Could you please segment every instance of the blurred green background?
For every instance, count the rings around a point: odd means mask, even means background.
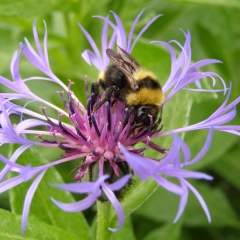
[[[83,61],[80,55],[85,48],[90,48],[88,43],[78,26],[77,21],[88,31],[100,47],[102,21],[91,16],[100,15],[106,16],[111,9],[120,16],[127,32],[130,30],[133,21],[138,14],[145,8],[144,12],[137,26],[136,33],[152,18],[158,14],[164,14],[164,16],[155,21],[145,33],[134,49],[132,53],[140,63],[157,74],[162,84],[166,81],[170,70],[170,60],[168,55],[162,59],[145,43],[154,40],[170,41],[174,39],[183,44],[185,40],[180,28],[185,31],[190,30],[192,38],[192,60],[196,61],[208,58],[220,59],[224,63],[209,66],[204,69],[214,71],[224,78],[227,84],[232,80],[233,86],[230,101],[236,99],[240,94],[240,1],[236,0],[147,0],[143,1],[135,0],[112,1],[108,0],[93,0],[87,1],[69,0],[35,0],[29,1],[1,0],[0,5],[0,74],[11,79],[9,68],[13,52],[18,49],[19,42],[23,42],[25,36],[33,43],[32,28],[33,21],[37,19],[37,26],[40,37],[44,35],[43,19],[47,23],[49,38],[48,48],[51,68],[56,75],[65,82],[70,79],[76,83],[72,89],[81,101],[85,101],[83,86],[83,78],[86,73],[91,81],[96,81],[98,72]],[[137,211],[131,215],[133,234],[129,239],[149,240],[168,239],[172,240],[179,239],[212,239],[216,240],[227,239],[232,240],[240,238],[240,144],[239,137],[228,134],[215,132],[210,150],[201,162],[194,166],[194,170],[206,172],[214,177],[213,182],[191,181],[203,196],[209,208],[213,221],[209,225],[198,202],[191,194],[184,214],[176,224],[172,224],[178,205],[179,198],[159,188]],[[223,94],[218,94],[218,98],[214,95],[193,98],[193,103],[190,115],[190,123],[195,123],[208,117],[222,102],[224,98]],[[202,146],[207,133],[203,131],[188,133],[185,138],[194,157]],[[21,72],[23,77],[38,75],[40,73],[28,65],[22,57],[21,62]],[[61,106],[54,88],[45,87],[44,94],[51,101]],[[0,207],[9,209],[8,194],[0,194]],[[75,165],[69,167],[57,168],[66,180],[73,178],[67,174]],[[84,212],[90,223],[94,217],[94,210]],[[59,153],[51,153],[46,151],[46,155],[52,159],[59,158]],[[232,123],[240,125],[240,113]],[[40,88],[34,84],[33,88],[36,92]],[[5,91],[0,85],[0,92]]]

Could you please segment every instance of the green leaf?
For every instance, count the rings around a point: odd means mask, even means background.
[[[211,168],[215,171],[225,179],[235,186],[237,188],[240,190],[240,183],[239,178],[240,166],[239,161],[240,151],[239,144],[238,142],[230,151],[220,157],[219,161],[218,161],[211,165]]]
[[[216,227],[237,227],[239,223],[239,219],[236,213],[224,192],[218,187],[214,188],[210,187],[208,183],[205,182],[204,184],[196,181],[191,181],[191,184],[197,189],[204,199],[207,205],[211,215],[212,220],[210,224]],[[184,225],[193,227],[200,226],[209,225],[207,221],[206,217],[199,203],[193,194],[189,195],[189,199],[186,210],[184,214]]]
[[[240,2],[237,0],[227,0],[229,1],[223,0],[209,0],[211,1],[207,0],[173,0],[171,1],[178,2],[187,3],[198,4],[211,5],[218,6],[216,5],[230,7],[235,7],[240,8]]]
[[[120,240],[127,236],[129,240],[135,240],[135,238],[131,222],[131,218],[130,217],[126,218],[126,219],[122,228],[116,232],[113,232],[108,229],[110,226],[112,229],[112,225],[109,221],[109,213],[111,208],[111,204],[108,202],[104,202],[98,201],[97,204],[97,210],[98,208],[97,214],[97,218],[96,222],[93,223],[94,229],[94,232],[97,226],[97,233],[96,235],[98,240],[109,240],[107,239],[116,240]]]
[[[40,0],[42,1],[34,0],[1,0],[0,5],[0,16],[2,17],[15,18],[25,18],[32,17],[36,18],[38,16],[46,14],[60,6],[64,3],[66,4],[66,0]]]
[[[78,237],[80,236],[86,239],[91,239],[90,231],[86,221],[82,213],[69,213],[65,212],[58,208],[55,204],[51,202],[50,197],[52,197],[57,200],[68,203],[75,201],[71,194],[66,191],[62,191],[51,186],[50,187],[50,183],[64,184],[62,178],[56,170],[56,169],[52,167],[46,173],[39,185],[33,198],[30,210],[30,216],[33,216],[49,224],[60,228]],[[23,204],[26,193],[31,183],[30,182],[26,182],[10,190],[10,199],[13,212],[17,214],[21,214],[22,212]],[[20,164],[26,165],[30,164],[35,165],[42,165],[47,163],[36,150],[27,150],[18,160]]]
[[[110,204],[108,203],[102,203],[98,202],[98,215],[98,219],[94,219],[92,227],[93,233],[96,232],[97,225],[98,223],[98,235],[97,239],[101,239],[106,240],[108,239],[113,240],[120,240],[125,239],[126,235],[129,240],[134,240],[136,239],[134,233],[131,218],[130,216],[125,219],[124,224],[122,228],[115,232],[112,232],[107,228],[112,227],[109,222],[109,210]],[[100,229],[101,227],[101,232],[99,231]],[[101,206],[99,206],[100,203]],[[105,212],[104,213],[104,214],[101,213]]]
[[[188,169],[199,169],[207,166],[215,162],[217,163],[219,158],[220,157],[228,150],[238,141],[238,137],[237,136],[226,133],[215,131],[214,130],[213,138],[209,149],[205,156],[200,161],[193,165],[188,167]],[[188,145],[191,150],[192,157],[196,156],[197,154],[203,146],[207,136],[208,131],[197,131],[186,136],[186,141]]]
[[[16,215],[4,210],[0,209],[0,229],[1,227],[0,235],[0,239],[3,240],[21,240],[19,239],[26,240],[40,240],[44,239],[45,240],[70,240],[85,239],[83,236],[83,239],[80,235],[77,237],[68,232],[53,226],[51,226],[36,219],[30,217],[28,221],[27,231],[26,232],[25,236],[21,236],[21,216]]]
[[[219,227],[226,226],[237,226],[238,220],[236,215],[229,202],[223,192],[218,188],[212,188],[208,186],[208,183],[202,183],[195,181],[191,181],[191,183],[199,192],[202,196],[206,203],[209,209],[212,219],[211,226],[215,226]],[[135,213],[136,215],[140,215],[146,218],[160,223],[163,222],[170,222],[172,223],[177,212],[179,201],[179,197],[167,191],[162,188],[158,188],[158,189]],[[182,217],[181,215],[180,221],[183,221],[184,226],[194,227],[205,226],[209,226],[206,216],[199,203],[195,196],[190,192],[187,204]],[[175,224],[179,224],[178,222]]]
[[[158,184],[154,181],[150,179],[144,182],[137,179],[134,184],[129,190],[124,197],[124,198],[121,202],[121,204],[124,209],[125,217],[127,217],[133,212],[147,200],[153,193],[158,188]],[[111,225],[109,226],[113,227],[112,226],[116,227],[117,225],[117,220],[116,215],[114,210],[112,210],[110,214]]]
[[[134,235],[133,227],[132,225],[131,218],[130,216],[126,218],[124,224],[122,228],[116,232],[113,233],[110,239],[113,240],[121,240],[126,238],[126,235],[128,240],[134,240],[136,239]]]
[[[175,240],[179,239],[179,238],[181,231],[181,226],[180,224],[176,224],[168,223],[155,230],[151,231],[143,240],[155,240],[164,239],[169,240],[167,239]]]
[[[177,211],[179,199],[179,196],[169,192],[163,188],[159,187],[149,198],[148,201],[145,202],[138,208],[134,214],[137,216],[142,216],[155,222],[173,222],[175,216]]]

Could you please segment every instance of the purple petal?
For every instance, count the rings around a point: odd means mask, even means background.
[[[187,186],[194,194],[198,200],[204,211],[207,217],[209,223],[210,221],[211,223],[211,217],[208,209],[206,204],[204,200],[197,190],[189,183],[183,179],[184,182]]]
[[[117,45],[124,49],[126,49],[127,45],[126,47],[126,34],[122,23],[120,19],[117,14],[116,15],[113,11],[109,11],[113,14],[117,24]]]
[[[143,13],[144,12],[144,8],[138,15],[134,21],[132,25],[131,29],[128,36],[128,40],[127,47],[126,51],[129,53],[131,53],[132,49],[130,48],[131,46],[132,37],[134,32],[135,27],[139,19]]]
[[[186,162],[182,165],[184,166],[188,166],[194,164],[200,160],[205,155],[209,148],[212,140],[213,130],[213,128],[210,128],[208,135],[203,147],[194,159],[188,162]]]
[[[106,50],[108,47],[107,41],[108,35],[108,21],[109,16],[106,17],[107,20],[103,22],[105,23],[104,24],[102,32],[102,53],[103,59],[104,59],[108,58],[106,54]]]
[[[60,189],[70,191],[68,192],[79,193],[89,193],[93,191],[93,188],[95,183],[91,182],[85,182],[81,183],[77,183],[61,184],[51,184],[52,186]]]
[[[94,64],[93,65],[100,71],[104,69],[102,69],[101,59],[97,58],[96,55],[95,55],[89,50],[85,50],[81,55],[86,62],[90,65]]]
[[[173,135],[174,137],[174,139],[171,147],[168,153],[164,156],[163,160],[159,162],[156,168],[156,170],[160,169],[164,166],[172,162],[173,162],[174,159],[178,158],[179,154],[178,147],[179,149],[179,142],[178,144],[179,139],[175,137],[175,135]]]
[[[14,83],[7,79],[1,76],[0,77],[0,83],[11,89],[16,92],[20,93],[21,91],[22,90],[18,87],[20,86],[18,86]]]
[[[0,193],[4,192],[18,185],[23,182],[24,182],[24,178],[23,180],[22,176],[17,176],[0,183]]]
[[[211,89],[213,90],[206,89],[202,89],[196,88],[198,89],[194,88],[190,88],[186,87],[188,88],[183,88],[180,90],[185,90],[195,92],[208,92],[213,93],[217,92],[216,93],[221,92],[225,91],[224,92],[228,90],[228,88],[224,89],[213,89],[215,90]]]
[[[118,230],[123,226],[124,222],[124,212],[122,207],[115,195],[107,186],[107,185],[103,183],[102,186],[104,192],[109,200],[113,206],[116,212],[118,219],[118,225],[117,229],[111,228],[108,229],[114,232]]]
[[[154,41],[162,44],[169,50],[171,58],[171,67],[172,65],[170,76],[167,81],[163,88],[163,92],[166,93],[172,88],[171,92],[167,95],[164,101],[164,105],[171,98],[180,90],[185,86],[193,82],[195,82],[197,86],[201,90],[201,85],[199,80],[206,76],[210,77],[213,81],[213,86],[216,81],[213,75],[219,78],[223,84],[224,88],[222,91],[226,92],[227,89],[224,80],[218,75],[214,73],[210,72],[201,73],[197,72],[198,68],[202,67],[208,64],[216,63],[220,62],[212,59],[207,60],[203,60],[191,65],[190,66],[191,60],[191,36],[189,30],[187,33],[183,32],[186,38],[185,42],[183,46],[176,41],[169,41],[176,43],[182,50],[180,55],[177,60],[174,50],[168,43],[166,43],[159,41]]]
[[[26,45],[29,50],[38,61],[41,62],[41,58],[40,57],[34,49],[30,43],[27,38],[24,38],[25,42]],[[26,46],[22,43],[19,44],[21,48],[21,45]]]
[[[203,179],[207,180],[211,180],[213,179],[212,176],[209,175],[204,173],[191,171],[187,170],[178,169],[169,167],[170,168],[162,168],[161,171],[162,174],[166,174],[166,175],[178,178],[180,177],[185,178]]]
[[[188,190],[185,184],[183,184],[183,182],[180,178],[181,185],[183,190],[183,194],[180,197],[180,201],[178,211],[174,220],[174,223],[176,223],[182,214],[185,208],[188,198]]]
[[[203,59],[205,60],[201,60],[192,64],[191,67],[191,68],[198,69],[204,66],[216,63],[222,63],[221,61],[214,59]]]
[[[38,36],[38,34],[36,28],[36,21],[34,21],[33,28],[33,33],[35,42],[39,55],[42,60],[44,59],[44,55],[42,50]]]
[[[135,39],[132,45],[133,46],[128,45],[129,53],[131,53],[135,45],[144,32],[146,31],[153,22],[161,16],[164,14],[160,14],[156,16],[147,23],[139,33]],[[142,14],[143,11],[137,16],[137,17],[135,21],[138,20],[139,16],[140,17],[139,15]],[[132,28],[135,27],[136,26],[132,25]],[[131,28],[131,30],[132,32],[133,30]],[[130,38],[130,33],[129,36]]]
[[[184,158],[184,162],[188,162],[189,161],[191,157],[191,153],[187,144],[180,138],[176,135],[177,138],[179,138],[179,144],[181,148]]]
[[[210,116],[207,120],[213,119],[217,117],[218,117],[218,115],[222,113],[222,110],[223,112],[225,108],[229,99],[232,87],[232,83],[230,81],[230,84],[227,96],[226,97],[226,98],[219,108]]]
[[[159,43],[165,46],[169,52],[170,53],[171,61],[171,68],[170,75],[167,81],[162,88],[163,93],[165,94],[172,86],[172,82],[175,75],[178,69],[176,69],[175,64],[177,60],[176,59],[176,55],[174,50],[170,44],[162,41],[153,41],[150,43]]]
[[[212,118],[213,119],[208,119],[205,121],[205,125],[210,125],[215,126],[220,125],[226,123],[230,121],[234,118],[235,118],[235,117],[237,113],[236,109],[234,108],[235,109],[231,109],[233,110],[229,112],[224,114],[225,115],[219,116],[220,117],[214,119]]]
[[[48,51],[47,47],[48,49],[47,45],[48,47],[47,39],[48,41],[48,34],[46,22],[43,20],[45,30],[44,37],[44,58],[47,65],[49,65],[48,54],[47,49]]]
[[[82,31],[89,42],[92,48],[93,49],[96,56],[96,58],[100,60],[101,58],[101,56],[96,44],[95,43],[93,39],[88,32],[84,29],[80,23],[78,23],[79,26]]]
[[[135,154],[129,153],[121,144],[121,150],[126,159],[126,160],[133,170],[142,180],[146,180],[147,178],[151,176],[153,170],[157,165],[158,164],[154,161]]]
[[[2,180],[10,170],[17,172],[20,172],[20,169],[24,168],[20,165],[15,163],[19,156],[27,149],[32,145],[22,145],[16,150],[9,160],[7,160],[4,156],[0,155],[0,157],[1,161],[5,163],[6,165],[0,173],[0,181],[2,181]],[[15,169],[12,169],[13,168]]]
[[[62,203],[57,201],[51,197],[52,202],[56,204],[59,208],[67,212],[75,212],[82,211],[89,208],[90,207],[94,204],[97,199],[97,197],[93,194],[90,195],[84,199],[80,201],[68,204]]]
[[[210,117],[203,121],[189,126],[161,133],[157,133],[152,136],[154,138],[161,136],[165,136],[174,133],[186,132],[189,131],[201,129],[212,128],[215,130],[219,130],[225,131],[224,130],[224,125],[222,130],[221,127],[213,124],[224,124],[230,121],[235,117],[236,113],[236,106],[240,101],[240,97],[239,97],[233,101],[233,102],[226,106],[228,100],[230,95],[231,89],[231,85],[230,83],[229,91],[227,96],[224,102]],[[239,133],[234,131],[235,126],[234,125],[231,131],[228,125],[228,128],[227,132],[234,134],[239,135]]]
[[[16,51],[13,56],[12,58],[11,65],[11,73],[13,78],[15,82],[19,87],[19,90],[23,93],[31,95],[31,92],[27,86],[25,85],[20,76],[18,67],[19,65],[19,63],[20,53]]]
[[[28,119],[26,120],[25,120],[21,122],[17,125],[16,129],[15,129],[17,134],[19,134],[24,130],[34,127],[39,126],[49,126],[49,124],[40,120],[32,119]]]
[[[24,205],[22,215],[22,235],[26,234],[25,233],[26,228],[27,224],[28,217],[29,211],[33,196],[40,182],[46,171],[46,170],[42,172],[41,172],[37,178],[34,181],[31,185],[27,192],[26,196],[25,197]]]
[[[29,62],[42,72],[47,75],[50,75],[51,73],[51,72],[48,67],[47,69],[43,64],[40,58],[39,60],[39,57],[36,57],[34,53],[29,50],[29,48],[27,48],[24,44],[20,43],[20,47],[22,52]]]
[[[13,137],[17,137],[17,135],[14,128],[13,127],[10,120],[7,112],[3,104],[3,101],[1,107],[2,114],[0,116],[0,120],[2,128],[6,132],[11,136]]]
[[[103,20],[105,21],[103,22],[107,22],[113,29],[114,30],[116,30],[116,28],[114,24],[108,19],[108,15],[107,17],[105,17],[98,15],[94,15],[93,18],[99,18]]]
[[[104,20],[104,25],[102,33],[102,59],[100,59],[98,60],[102,63],[95,63],[95,66],[101,71],[106,67],[108,66],[110,61],[106,53],[106,49],[108,48],[113,49],[117,35],[117,29],[114,24],[110,21],[109,22],[108,15],[106,18],[101,16],[93,16],[95,19],[95,17]],[[109,43],[107,42],[108,36],[108,31],[107,33],[108,27],[109,24],[113,29],[114,31],[110,39]],[[85,57],[86,57],[85,61],[89,61],[88,57],[84,55],[81,55]],[[89,65],[89,62],[88,63]]]
[[[99,178],[96,182],[88,182],[78,183],[60,184],[50,184],[54,187],[65,190],[76,193],[88,193],[92,192],[93,194],[96,190],[96,194],[98,197],[99,193],[99,190],[101,185],[105,180],[109,178],[109,175],[104,175],[100,177]]]
[[[167,190],[176,194],[181,195],[183,192],[182,188],[175,184],[169,181],[163,177],[155,173],[152,176],[152,177],[156,182]]]
[[[20,173],[22,168],[23,168],[25,167],[14,162],[15,161],[17,160],[17,155],[16,157],[17,153],[15,156],[15,154],[19,149],[19,151],[25,148],[27,148],[27,146],[22,146],[18,148],[14,153],[10,159],[9,161],[7,158],[5,158],[1,153],[0,156],[1,161],[7,165],[11,166],[11,171]],[[0,182],[2,180],[1,178]]]
[[[120,179],[113,183],[108,185],[108,188],[113,191],[117,191],[124,187],[128,182],[130,179],[132,175],[130,174],[128,174],[124,176]]]

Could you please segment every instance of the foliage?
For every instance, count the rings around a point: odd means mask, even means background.
[[[183,36],[179,28],[191,30],[193,61],[208,58],[215,58],[220,60],[224,63],[208,67],[222,76],[226,82],[232,81],[234,87],[232,92],[231,99],[238,97],[240,92],[240,30],[239,26],[240,16],[240,2],[236,0],[225,1],[221,0],[179,0],[123,1],[95,0],[87,1],[47,0],[35,1],[13,0],[9,1],[5,0],[0,2],[0,74],[9,77],[9,65],[13,52],[25,37],[32,38],[32,22],[37,19],[38,32],[43,35],[44,31],[42,20],[47,22],[49,37],[49,49],[50,63],[55,74],[64,81],[70,79],[75,82],[73,89],[79,99],[85,102],[83,83],[83,78],[86,73],[91,81],[95,81],[98,73],[81,59],[80,53],[89,46],[76,22],[80,22],[100,45],[100,34],[101,20],[90,17],[94,15],[107,15],[111,9],[120,16],[127,29],[130,29],[133,20],[140,11],[145,7],[145,12],[138,25],[139,29],[153,17],[157,14],[164,13],[163,17],[158,20],[144,33],[143,38],[136,46],[133,53],[140,63],[157,74],[163,83],[167,78],[170,70],[170,58],[163,49],[159,55],[155,54],[157,47],[147,44],[152,40],[159,40],[168,41],[174,39],[183,43]],[[193,183],[204,197],[212,215],[212,223],[208,224],[204,214],[194,198],[190,198],[184,215],[177,224],[172,225],[179,198],[161,189],[155,190],[156,186],[149,182],[144,183],[146,196],[151,191],[156,191],[141,207],[142,199],[131,203],[135,198],[128,195],[123,201],[123,206],[128,205],[125,210],[127,215],[139,207],[127,220],[123,228],[119,232],[112,234],[111,239],[122,239],[125,235],[132,239],[146,240],[169,239],[223,239],[238,239],[240,229],[240,208],[239,159],[240,153],[239,138],[227,134],[215,133],[211,149],[200,164],[194,165],[195,169],[207,172],[214,177],[213,183]],[[43,179],[31,207],[29,223],[25,238],[44,239],[40,232],[49,234],[45,239],[96,239],[95,234],[91,235],[83,215],[63,212],[51,203],[46,203],[42,199],[48,199],[50,188],[48,183],[56,180],[70,182],[74,176],[68,173],[76,166],[64,166],[48,172],[47,177]],[[11,190],[10,199],[10,207],[14,213],[0,210],[1,239],[21,239],[20,217],[14,214],[21,214],[21,208],[27,186]],[[219,106],[223,99],[223,94],[213,95],[202,94],[188,99],[183,93],[180,100],[176,99],[176,103],[182,101],[187,106],[177,119],[184,117],[181,121],[186,121],[186,116],[191,106],[190,123],[194,123],[205,118]],[[201,147],[206,136],[203,132],[197,132],[187,133],[185,138],[194,156]],[[90,210],[85,212],[86,218],[94,233],[96,226],[95,212]],[[54,160],[59,153],[53,153],[46,149],[41,155],[40,159]],[[179,124],[174,122],[174,116],[169,116],[166,111],[163,116],[165,125]],[[21,66],[21,72],[27,76],[34,75],[23,60]],[[56,194],[63,201],[73,201],[73,197],[56,190]],[[43,93],[50,100],[55,103],[57,98],[52,95],[51,89],[47,88]],[[0,195],[0,203],[2,208],[8,208],[6,195]],[[39,153],[34,149],[20,161],[26,161],[27,157],[35,158]],[[144,186],[136,184],[135,191],[131,190],[134,196]],[[239,124],[240,120],[240,114],[233,120]],[[4,149],[6,154],[10,149]],[[37,84],[34,88],[38,91]]]

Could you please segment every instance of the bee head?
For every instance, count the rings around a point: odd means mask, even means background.
[[[156,119],[160,108],[155,105],[145,105],[147,106],[142,106],[138,108],[135,115],[134,122],[135,125],[144,126],[149,126],[151,121],[150,118],[151,115],[153,123]]]

